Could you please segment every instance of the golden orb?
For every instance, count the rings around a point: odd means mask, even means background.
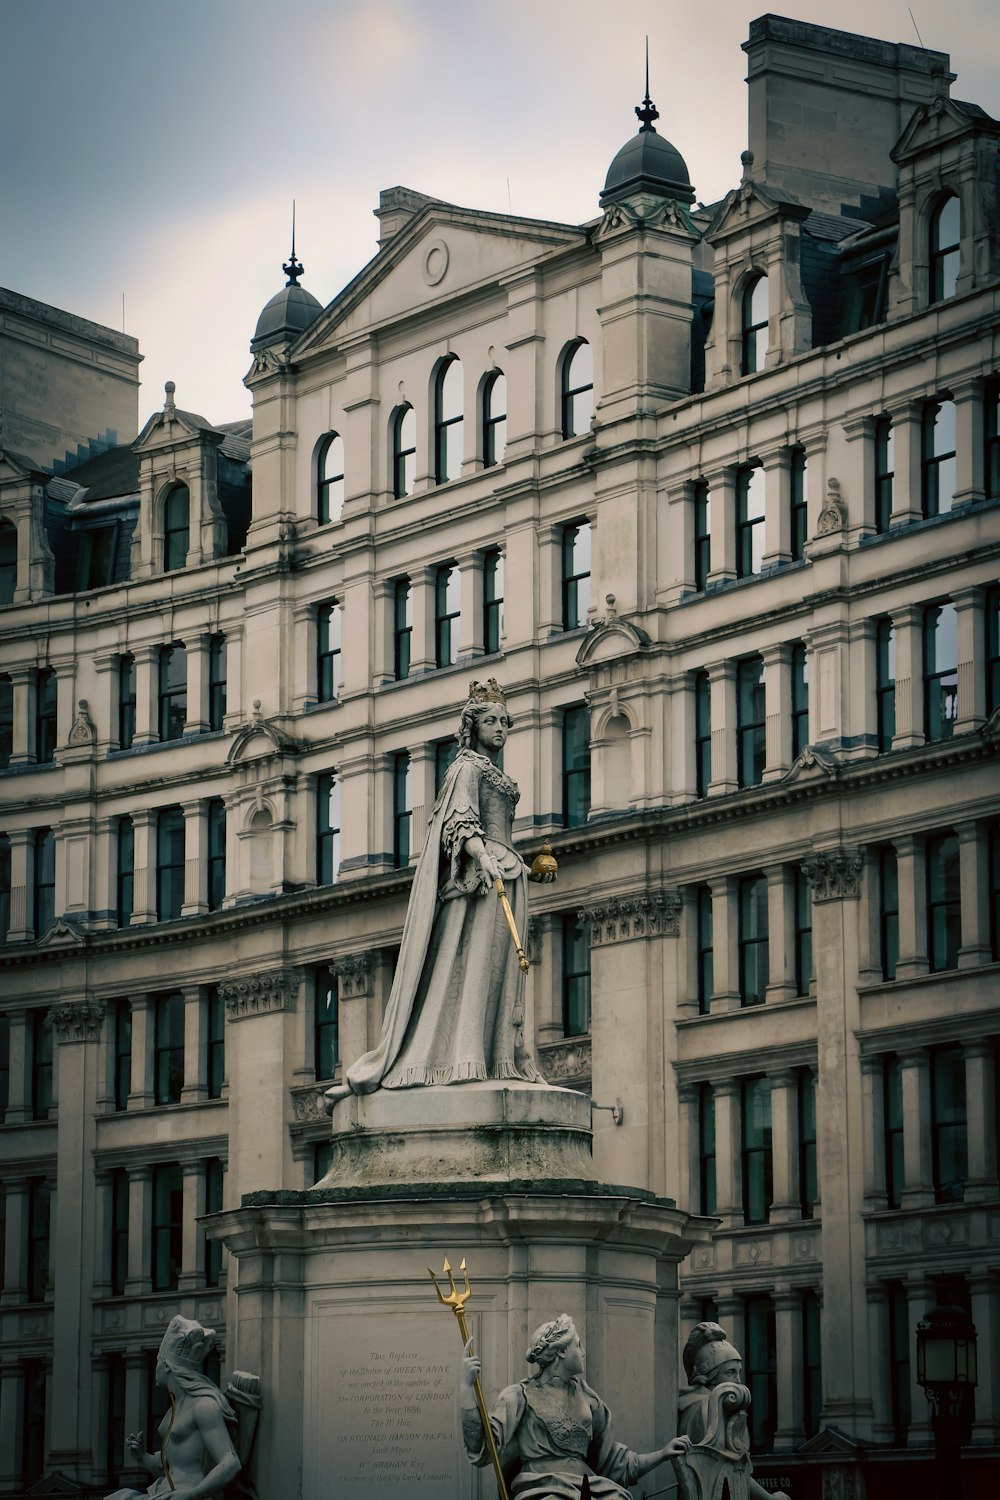
[[[543,845],[541,852],[534,859],[531,868],[531,874],[536,877],[547,875],[555,876],[558,872],[558,864],[550,846],[546,841]]]

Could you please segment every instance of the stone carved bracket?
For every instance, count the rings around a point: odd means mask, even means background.
[[[330,965],[330,971],[337,979],[340,997],[344,999],[363,998],[369,997],[373,993],[374,973],[374,963],[371,953],[359,953],[334,958]]]
[[[858,898],[860,894],[863,859],[861,853],[857,850],[841,847],[815,853],[806,857],[802,862],[802,867],[811,886],[814,900],[818,902]]]
[[[832,477],[828,480],[826,497],[817,519],[816,536],[822,537],[836,534],[843,529],[847,518],[846,508],[841,497],[841,487],[838,480]]]
[[[592,1045],[589,1037],[579,1037],[556,1043],[539,1046],[538,1055],[541,1070],[548,1083],[559,1084],[589,1080],[592,1069]]]
[[[307,1085],[290,1090],[295,1122],[302,1124],[322,1123],[328,1124],[328,1115],[326,1109],[325,1092],[330,1086],[328,1082],[317,1085]]]
[[[49,1013],[59,1043],[96,1041],[100,1038],[105,1012],[104,1006],[100,1003],[88,1002],[71,1002],[53,1008]]]
[[[292,1011],[295,1007],[300,977],[296,971],[279,969],[224,982],[220,987],[220,994],[227,1011],[227,1019],[232,1022],[252,1016],[285,1010]]]
[[[678,937],[681,906],[681,898],[676,891],[663,889],[618,897],[586,907],[579,914],[580,919],[590,924],[591,948],[619,942],[659,936]]]

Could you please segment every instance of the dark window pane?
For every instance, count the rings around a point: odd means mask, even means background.
[[[157,913],[159,921],[172,920],[180,916],[184,900],[185,850],[184,814],[180,808],[168,808],[160,811],[157,818]]]
[[[744,1079],[742,1085],[742,1163],[744,1223],[750,1224],[767,1222],[773,1197],[772,1184],[772,1142],[770,1086],[764,1077]]]
[[[17,531],[13,523],[0,519],[0,606],[12,603],[16,587],[17,559]]]
[[[890,528],[893,503],[894,465],[894,439],[892,422],[887,418],[881,418],[876,422],[875,435],[875,526],[878,533],[885,533]]]
[[[136,674],[134,657],[130,654],[119,657],[118,686],[119,699],[118,718],[118,742],[120,750],[130,748],[134,739],[136,723]]]
[[[564,440],[586,434],[589,430],[594,409],[593,396],[593,355],[591,347],[586,341],[579,341],[565,359],[563,367],[562,420]]]
[[[180,1272],[182,1249],[183,1195],[182,1171],[178,1165],[154,1166],[152,1186],[153,1211],[151,1272],[153,1291],[176,1289]]]
[[[154,1098],[157,1105],[172,1104],[180,1101],[184,1078],[185,999],[182,993],[176,992],[156,997],[154,1011]]]
[[[168,493],[164,506],[164,571],[168,572],[183,568],[186,564],[190,541],[189,523],[190,517],[190,500],[187,486],[178,485]]]
[[[507,388],[506,379],[502,372],[497,372],[488,380],[484,393],[483,416],[484,429],[483,436],[483,452],[484,466],[489,467],[503,462],[506,442],[507,416]]]
[[[394,675],[397,680],[408,678],[410,670],[413,621],[412,608],[412,593],[409,578],[395,580],[393,596],[394,666]]]
[[[0,675],[0,768],[8,767],[13,751],[13,685],[9,676]]]
[[[438,567],[435,585],[435,637],[436,663],[439,668],[456,664],[458,659],[460,632],[461,594],[461,580],[459,568],[453,562]]]
[[[961,1201],[964,1197],[968,1166],[968,1144],[964,1055],[960,1047],[947,1047],[933,1053],[931,1071],[931,1112],[933,1178],[936,1202]]]
[[[344,446],[342,438],[337,433],[331,433],[321,446],[318,469],[318,485],[317,512],[320,525],[340,518],[344,501]]]
[[[187,713],[187,687],[186,650],[182,644],[175,644],[161,649],[159,660],[159,738],[165,742],[183,737]]]
[[[930,230],[930,299],[932,303],[952,297],[956,294],[960,263],[961,218],[959,200],[952,194],[942,202],[931,217]]]
[[[702,1084],[699,1088],[698,1113],[699,1135],[699,1214],[714,1215],[716,1208],[716,1147],[714,1093],[710,1084]]]
[[[134,826],[131,818],[126,817],[119,820],[117,827],[117,911],[116,915],[118,928],[129,925],[133,911],[134,891]]]
[[[563,820],[566,827],[580,826],[586,823],[590,807],[590,727],[589,710],[584,706],[567,708],[563,718]]]
[[[51,829],[40,829],[35,831],[34,842],[33,910],[34,936],[39,939],[51,928],[55,920],[55,836]]]
[[[397,411],[393,424],[393,481],[394,495],[399,499],[412,493],[415,480],[416,446],[416,427],[415,414],[412,407],[406,406]]]
[[[207,1002],[207,1077],[208,1097],[212,1099],[221,1097],[225,1080],[225,1006],[218,988],[214,987],[209,990]]]
[[[209,649],[209,726],[212,731],[223,730],[227,699],[227,645],[225,636],[216,634],[210,638]]]
[[[563,534],[562,555],[563,624],[565,629],[574,629],[586,624],[590,600],[591,549],[591,527],[589,523],[583,522],[566,528]]]
[[[342,646],[343,612],[342,605],[336,600],[317,606],[317,698],[319,702],[336,701],[340,696],[342,685]]]
[[[694,576],[695,588],[700,592],[706,587],[711,567],[711,496],[707,483],[700,481],[695,485],[694,498]]]
[[[207,894],[209,910],[213,911],[221,908],[226,894],[226,867],[227,821],[225,804],[221,798],[213,798],[208,803],[208,851]]]
[[[464,454],[463,383],[461,362],[453,357],[440,370],[436,381],[435,445],[436,481],[440,484],[459,478]]]
[[[711,688],[708,672],[699,672],[695,679],[695,704],[696,738],[695,754],[696,764],[696,793],[699,798],[706,798],[711,780]]]
[[[39,764],[53,764],[57,740],[57,717],[58,695],[57,676],[54,669],[48,668],[36,672],[36,728],[35,743],[36,759]]]
[[[699,1013],[708,1013],[714,988],[714,954],[712,893],[709,887],[703,886],[697,889],[696,904],[697,951],[697,994]]]
[[[744,292],[742,302],[741,374],[746,375],[764,368],[768,346],[768,331],[769,303],[767,278],[761,275]]]
[[[398,869],[408,864],[411,853],[413,797],[412,792],[412,776],[409,753],[403,752],[394,756],[393,773],[393,804],[394,864]]]
[[[132,1022],[131,1002],[124,998],[116,1003],[114,1015],[114,1102],[115,1110],[126,1110],[131,1086]]]
[[[314,1069],[317,1080],[326,1080],[334,1077],[339,1060],[339,998],[337,978],[328,968],[317,970],[315,977],[314,1004]]]
[[[741,788],[761,784],[766,762],[765,711],[765,671],[763,661],[759,656],[738,662],[737,677],[738,781]]]
[[[222,1212],[223,1207],[224,1179],[224,1171],[222,1163],[218,1158],[207,1158],[205,1165],[205,1215]],[[222,1243],[206,1236],[204,1241],[203,1260],[203,1268],[207,1286],[217,1286],[220,1280],[223,1248]]]
[[[494,550],[487,553],[484,560],[483,596],[484,600],[483,646],[485,654],[493,654],[500,651],[504,625],[504,559],[501,552]]]
[[[745,467],[738,470],[736,495],[737,511],[736,536],[737,558],[737,576],[743,578],[758,573],[762,567],[765,537],[764,470],[759,467]]]
[[[957,968],[961,937],[960,855],[957,836],[948,834],[928,838],[926,850],[928,953],[931,972]]]
[[[574,915],[563,918],[562,930],[563,938],[563,1029],[566,1036],[580,1035],[589,1031],[591,1014],[590,941],[589,926]]]
[[[883,1064],[883,1103],[885,1138],[885,1181],[888,1208],[900,1208],[904,1179],[902,1077],[898,1057],[891,1055],[885,1058]]]
[[[793,561],[803,560],[807,535],[806,462],[805,450],[795,447],[791,450],[790,473],[790,548]]]
[[[333,773],[327,773],[317,778],[317,882],[322,885],[331,884],[336,878],[339,871],[340,859],[341,787],[340,778]]]
[[[745,1300],[746,1343],[744,1365],[744,1382],[751,1392],[750,1423],[751,1452],[769,1451],[773,1446],[777,1422],[776,1363],[776,1333],[774,1308],[770,1296],[749,1296]]]

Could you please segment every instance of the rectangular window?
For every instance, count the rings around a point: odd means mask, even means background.
[[[110,1269],[111,1295],[124,1296],[128,1273],[129,1213],[129,1183],[127,1170],[120,1168],[110,1173],[111,1215]]]
[[[740,880],[738,890],[738,916],[739,984],[741,1003],[744,1007],[765,1003],[769,975],[768,890],[766,877],[753,875]]]
[[[933,517],[951,511],[956,484],[956,410],[953,400],[945,399],[925,405],[922,418],[922,509],[924,517]]]
[[[877,664],[876,681],[878,746],[881,753],[891,750],[896,730],[896,640],[892,619],[883,618],[876,621],[876,658]]]
[[[985,497],[993,499],[1000,497],[1000,381],[989,381],[984,392],[985,444]]]
[[[124,817],[118,820],[116,834],[116,921],[119,928],[128,927],[133,913],[134,893],[134,826],[131,817]]]
[[[565,528],[562,538],[562,616],[564,629],[574,629],[586,625],[590,601],[591,565],[591,526],[589,522],[581,522]]]
[[[709,886],[698,886],[696,896],[697,991],[699,1014],[708,1014],[714,986],[713,898]]]
[[[23,1401],[22,1418],[20,1434],[21,1446],[19,1469],[21,1482],[25,1490],[41,1479],[45,1468],[46,1374],[44,1360],[33,1358],[21,1361]]]
[[[48,1119],[53,1101],[53,1029],[47,1010],[36,1009],[31,1012],[31,1096],[32,1118],[36,1120]]]
[[[179,918],[184,901],[185,843],[184,813],[180,807],[162,809],[157,816],[157,918],[161,921]]]
[[[129,999],[120,999],[115,1002],[113,1028],[113,1074],[114,1108],[118,1111],[126,1111],[131,1086],[132,1044],[132,1007]]]
[[[340,863],[341,785],[339,777],[334,773],[324,773],[317,778],[317,883],[321,885],[331,884],[337,879]]]
[[[323,1180],[333,1164],[333,1141],[321,1141],[314,1144],[312,1162],[312,1182],[314,1186]]]
[[[440,795],[448,769],[454,761],[458,752],[458,741],[452,738],[435,744],[435,798]]]
[[[180,1101],[184,1078],[185,999],[181,992],[157,996],[154,1003],[154,1098],[156,1105],[174,1104]]]
[[[694,578],[696,590],[702,591],[706,588],[711,567],[711,499],[708,483],[699,480],[694,487]]]
[[[937,972],[957,968],[961,937],[960,858],[958,839],[954,834],[943,834],[928,838],[926,846],[927,914],[928,953],[930,972]]]
[[[765,540],[764,471],[759,467],[742,467],[737,471],[736,494],[736,552],[737,578],[744,578],[759,573],[762,566]]]
[[[795,954],[796,993],[803,996],[808,994],[813,975],[812,914],[812,893],[810,883],[801,867],[797,867],[794,876]]]
[[[409,863],[412,845],[413,794],[411,761],[407,751],[396,753],[393,759],[393,860],[396,868],[403,868]]]
[[[1000,959],[1000,826],[992,825],[989,835],[989,894],[991,937],[991,951],[994,961]]]
[[[754,656],[737,663],[737,719],[738,783],[741,788],[761,784],[766,762],[765,711],[765,671],[762,657]]]
[[[716,1211],[716,1146],[714,1092],[711,1084],[703,1083],[699,1085],[698,1100],[699,1164],[699,1213],[703,1215],[714,1215]]]
[[[208,837],[207,894],[209,911],[221,909],[226,893],[227,816],[225,804],[222,798],[213,798],[208,802],[207,813]]]
[[[805,450],[799,447],[791,449],[790,464],[790,548],[792,561],[801,561],[804,557],[804,549],[807,538],[806,459]]]
[[[108,1402],[104,1461],[108,1484],[113,1488],[120,1487],[125,1460],[126,1420],[126,1368],[124,1355],[118,1351],[106,1355]]]
[[[821,1327],[819,1298],[814,1290],[805,1290],[802,1295],[802,1359],[803,1381],[803,1418],[806,1438],[814,1437],[818,1432],[822,1405],[821,1354]]]
[[[393,587],[393,672],[396,680],[405,680],[410,674],[413,625],[412,592],[410,581],[407,577],[395,580]]]
[[[818,1195],[816,1110],[815,1076],[811,1068],[806,1068],[799,1071],[797,1094],[799,1189],[801,1215],[805,1220],[813,1217]]]
[[[36,760],[38,764],[53,764],[57,738],[57,702],[58,694],[57,675],[54,669],[46,668],[36,672],[36,708],[35,741]]]
[[[898,870],[895,850],[890,847],[882,847],[877,851],[879,884],[879,929],[880,961],[883,980],[890,981],[895,979],[898,960],[899,926]]]
[[[991,715],[1000,705],[1000,588],[994,588],[987,592],[985,603],[986,647],[986,714]]]
[[[797,642],[792,645],[791,658],[791,702],[792,756],[797,757],[806,748],[809,736],[809,678],[808,655],[805,643]]]
[[[27,1269],[27,1293],[29,1302],[43,1302],[47,1296],[49,1280],[51,1215],[51,1186],[46,1178],[30,1178],[27,1183],[28,1210],[27,1241],[28,1262]]]
[[[589,709],[585,706],[575,706],[565,709],[563,716],[563,822],[566,827],[583,826],[587,821],[590,809],[590,788],[591,770]]]
[[[181,1167],[175,1164],[154,1166],[152,1173],[152,1209],[151,1268],[152,1289],[156,1291],[173,1290],[178,1286],[182,1255],[183,1203],[183,1183]]]
[[[703,671],[697,673],[695,679],[695,749],[696,771],[696,793],[699,798],[706,798],[712,777],[711,750],[711,691],[709,674]]]
[[[220,990],[216,986],[208,990],[207,1001],[207,1065],[206,1070],[208,1099],[216,1099],[221,1097],[225,1078],[225,1007]]]
[[[945,740],[952,736],[957,715],[957,612],[951,602],[930,606],[924,613],[923,639],[924,661],[924,730],[927,741]]]
[[[901,1205],[901,1195],[904,1183],[904,1159],[902,1077],[899,1059],[896,1055],[887,1055],[883,1060],[883,1109],[884,1131],[885,1181],[887,1207],[897,1210]]]
[[[176,643],[161,649],[159,656],[158,673],[158,727],[160,742],[169,742],[183,737],[187,715],[187,689],[186,650],[182,644]]]
[[[339,1060],[339,992],[337,978],[329,968],[324,967],[316,971],[314,985],[314,1026],[313,1030],[314,1048],[313,1064],[317,1081],[334,1079]]]
[[[893,428],[890,418],[885,417],[877,419],[875,426],[875,474],[874,516],[876,533],[883,534],[890,529],[893,506],[894,459],[894,443]]]
[[[456,664],[458,659],[460,628],[461,594],[460,570],[455,563],[447,563],[437,569],[435,584],[435,664],[440,668]]]
[[[504,625],[504,556],[497,548],[486,553],[483,566],[483,648],[486,655],[500,652]]]
[[[118,660],[118,745],[121,750],[129,749],[133,745],[136,729],[136,705],[137,699],[135,658],[130,654],[122,654]]]
[[[224,1183],[223,1164],[219,1158],[211,1157],[205,1161],[205,1215],[222,1212],[223,1207]],[[205,1235],[203,1247],[203,1269],[206,1286],[212,1287],[219,1285],[221,1275],[223,1246],[221,1242]]]
[[[887,1282],[886,1287],[888,1314],[888,1352],[890,1395],[894,1447],[906,1448],[909,1427],[912,1419],[911,1400],[909,1303],[906,1285],[899,1282]]]
[[[968,1170],[968,1139],[964,1056],[961,1047],[944,1047],[934,1052],[931,1059],[931,1136],[933,1181],[936,1203],[963,1201]]]
[[[227,644],[225,636],[220,634],[213,634],[209,641],[209,681],[208,686],[209,706],[209,728],[213,731],[221,731],[224,726],[224,720],[227,709]]]
[[[563,1031],[565,1036],[576,1036],[589,1033],[591,1014],[590,927],[575,914],[562,917],[562,967]]]
[[[13,750],[13,685],[10,677],[3,673],[0,677],[0,768],[5,768],[9,765]]]
[[[776,1357],[776,1327],[773,1303],[769,1295],[747,1296],[744,1301],[745,1331],[744,1383],[751,1391],[751,1405],[749,1415],[751,1453],[765,1452],[772,1449],[777,1422]]]
[[[334,702],[339,699],[342,685],[342,606],[337,600],[318,605],[317,614],[317,702]]]
[[[741,1089],[742,1143],[741,1156],[744,1224],[767,1223],[773,1197],[772,1182],[773,1167],[770,1087],[765,1076],[743,1078]]]
[[[33,917],[35,938],[40,938],[51,928],[55,920],[55,836],[50,828],[37,829],[34,838],[33,887]]]
[[[5,944],[9,933],[12,884],[11,855],[11,844],[8,836],[0,834],[0,944]]]
[[[10,1064],[10,1024],[8,1015],[0,1014],[0,1124],[4,1123],[5,1114],[9,1104]],[[0,1191],[0,1209],[3,1209],[4,1201],[2,1191]]]

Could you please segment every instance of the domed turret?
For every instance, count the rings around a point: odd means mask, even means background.
[[[288,278],[285,286],[267,302],[259,317],[251,344],[252,352],[275,343],[291,341],[312,324],[322,309],[322,304],[307,290],[297,284],[305,268],[296,258],[294,240],[294,218],[291,257],[281,268]]]
[[[635,111],[641,123],[637,136],[631,138],[618,152],[611,163],[600,198],[602,208],[643,193],[684,203],[694,203],[695,195],[684,159],[670,142],[656,132],[653,122],[660,116],[649,96],[647,62],[647,81],[644,101]]]

